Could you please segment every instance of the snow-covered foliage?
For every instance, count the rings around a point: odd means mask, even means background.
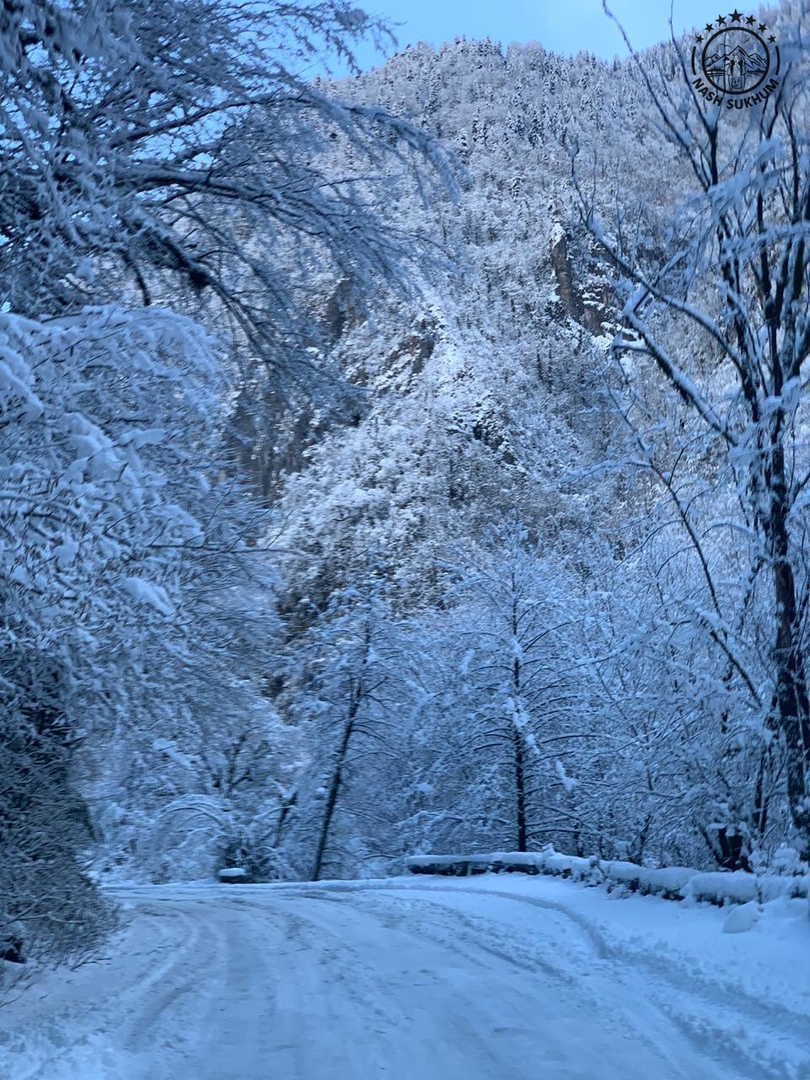
[[[625,206],[605,225],[578,176],[576,182],[589,228],[611,264],[623,325],[613,344],[616,396],[633,445],[634,464],[650,473],[670,506],[667,526],[681,536],[683,549],[661,551],[660,567],[682,566],[688,589],[666,584],[661,613],[678,639],[686,631],[717,662],[710,696],[690,687],[688,694],[708,732],[735,733],[726,756],[744,764],[739,780],[727,775],[724,814],[739,820],[720,822],[721,850],[736,835],[748,850],[735,853],[740,866],[764,840],[774,808],[771,786],[780,777],[799,847],[810,857],[810,700],[807,646],[808,579],[806,486],[808,481],[810,416],[805,388],[810,340],[810,266],[806,253],[806,233],[810,212],[810,144],[806,134],[810,86],[801,16],[782,25],[788,67],[779,98],[723,125],[715,106],[708,109],[687,78],[675,90],[666,70],[641,71],[666,135],[697,188],[676,211],[627,231]],[[680,421],[676,429],[665,424],[672,411],[661,403],[661,386],[678,396]],[[744,774],[755,775],[754,796],[743,809]],[[658,371],[657,393],[644,381],[643,368]],[[674,47],[676,66],[687,71],[686,53]],[[656,251],[656,238],[663,236],[667,244]]]
[[[18,312],[31,313],[117,299],[123,291],[148,303],[152,297],[224,328],[275,369],[288,369],[312,330],[303,302],[314,266],[331,265],[339,275],[351,275],[358,296],[373,277],[395,278],[404,257],[419,247],[385,222],[358,193],[357,173],[370,174],[382,157],[390,160],[376,187],[379,206],[406,173],[428,186],[455,187],[455,173],[433,139],[377,107],[344,106],[298,75],[314,62],[336,55],[351,64],[353,43],[384,28],[343,0],[320,3],[237,3],[230,0],[45,0],[11,0],[0,15],[0,193],[0,298]],[[333,140],[344,140],[355,162],[339,176],[325,174],[321,160]]]
[[[427,189],[455,190],[458,171],[432,137],[375,105],[345,105],[300,77],[298,70],[333,55],[352,66],[351,45],[365,35],[385,37],[385,28],[342,0],[313,4],[247,4],[200,0],[38,2],[11,0],[0,11],[0,400],[0,556],[4,581],[0,667],[4,697],[0,823],[0,947],[5,956],[80,957],[97,942],[111,921],[79,864],[91,838],[104,855],[97,869],[179,876],[209,873],[218,862],[247,861],[255,878],[281,873],[272,853],[289,804],[289,781],[298,764],[297,740],[269,699],[281,633],[273,605],[276,581],[256,541],[268,518],[249,500],[225,436],[237,400],[259,416],[262,396],[311,373],[319,334],[311,306],[313,268],[350,279],[355,304],[374,278],[408,286],[402,267],[425,251],[421,238],[385,223],[377,211],[406,178]],[[337,176],[324,170],[335,143],[354,159]]]
[[[141,661],[145,642],[178,614],[180,584],[178,551],[204,534],[187,507],[200,483],[195,469],[201,447],[212,440],[209,417],[216,409],[217,387],[209,344],[196,326],[159,310],[133,315],[109,309],[92,309],[74,317],[40,322],[0,314],[0,404],[4,435],[0,449],[0,522],[4,587],[2,599],[3,773],[3,920],[19,919],[27,950],[57,956],[77,955],[94,940],[98,904],[89,899],[75,863],[75,845],[88,842],[90,824],[87,808],[72,786],[75,750],[85,739],[107,737],[114,714],[133,691],[132,671]]]

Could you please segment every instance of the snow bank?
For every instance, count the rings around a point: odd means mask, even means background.
[[[810,874],[776,875],[757,875],[740,871],[703,873],[687,867],[648,868],[622,861],[603,861],[596,857],[584,858],[558,853],[550,846],[539,852],[525,853],[499,852],[476,855],[431,855],[412,857],[405,861],[410,873],[461,876],[486,873],[515,872],[561,876],[593,885],[605,885],[609,888],[623,887],[643,895],[652,894],[668,899],[704,901],[719,905],[734,904],[764,903],[783,897],[790,899],[810,897]]]

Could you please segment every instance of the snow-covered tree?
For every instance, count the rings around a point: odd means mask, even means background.
[[[215,442],[219,392],[210,343],[196,325],[156,309],[134,315],[104,308],[46,322],[0,314],[0,410],[4,433],[0,448],[0,547],[2,554],[0,673],[4,701],[3,754],[4,829],[23,839],[0,846],[4,878],[16,887],[5,891],[4,918],[20,919],[34,911],[21,933],[34,954],[63,956],[64,925],[69,925],[77,954],[97,939],[92,923],[97,910],[84,896],[89,886],[70,885],[69,864],[78,880],[77,848],[88,843],[90,817],[75,788],[76,750],[89,735],[107,736],[126,698],[161,684],[157,670],[139,684],[148,643],[179,616],[183,549],[206,542],[206,530],[191,510],[206,481],[197,465]],[[53,907],[55,881],[62,878],[77,907]],[[73,804],[62,816],[39,804],[49,790],[55,806]],[[49,860],[47,850],[60,849],[61,860]]]
[[[352,65],[352,45],[366,35],[386,36],[383,26],[346,2],[238,3],[225,0],[77,0],[9,0],[0,13],[0,239],[0,298],[20,313],[72,309],[84,303],[117,300],[134,289],[133,301],[170,303],[226,329],[277,370],[312,341],[316,326],[305,314],[309,278],[330,264],[360,294],[374,276],[397,277],[403,260],[419,246],[378,212],[404,172],[420,183],[455,186],[453,171],[432,138],[376,106],[343,105],[307,80],[331,54]],[[326,152],[336,140],[349,146],[354,166],[339,173],[327,168]]]
[[[459,664],[457,684],[464,745],[473,771],[478,773],[475,789],[501,824],[501,834],[492,838],[499,846],[524,851],[582,834],[574,797],[582,755],[592,737],[588,703],[587,659],[578,652],[576,641],[577,599],[561,567],[545,554],[523,525],[515,521],[490,529],[474,555],[455,567],[460,579],[453,590]]]
[[[590,706],[599,737],[593,747],[590,784],[583,786],[581,811],[598,842],[597,851],[607,857],[748,870],[784,842],[788,821],[781,793],[783,758],[767,727],[759,689],[766,679],[760,658],[766,651],[765,626],[741,601],[745,588],[744,572],[735,581],[734,551],[711,542],[721,535],[707,528],[702,545],[721,606],[735,617],[731,657],[713,641],[704,606],[707,598],[706,578],[694,548],[682,542],[682,525],[663,499],[649,507],[646,525],[654,528],[618,560],[603,559],[599,580],[586,599],[587,654],[599,685]]]
[[[807,136],[808,74],[800,43],[801,25],[782,26],[784,67],[778,92],[741,113],[707,105],[696,89],[683,50],[674,45],[674,80],[638,64],[668,140],[698,189],[668,223],[669,242],[663,252],[644,217],[628,229],[627,206],[615,221],[601,225],[586,198],[585,211],[591,231],[618,270],[617,286],[624,329],[613,346],[626,380],[637,381],[648,358],[702,431],[704,461],[713,457],[716,477],[734,492],[738,507],[710,527],[735,533],[735,546],[745,548],[741,573],[769,629],[765,685],[754,688],[767,726],[786,754],[786,791],[798,843],[810,852],[810,703],[806,638],[808,590],[806,495],[809,471],[806,362],[810,347],[810,275],[806,239],[810,210],[810,177]],[[712,646],[726,654],[731,680],[743,677],[735,656],[735,614],[717,593],[707,571],[703,609],[695,614]],[[684,496],[679,509],[686,538],[701,559],[706,518],[699,522],[698,503]],[[670,483],[670,463],[658,459],[660,481]]]
[[[290,816],[284,851],[302,873],[316,881],[326,869],[349,874],[361,863],[404,855],[400,824],[406,813],[407,773],[417,766],[408,753],[419,716],[432,699],[422,669],[417,628],[394,614],[385,597],[385,588],[370,575],[365,581],[336,592],[326,611],[319,615],[305,634],[294,639],[288,682],[289,715],[298,721],[307,740],[304,766],[299,781],[294,814]]]

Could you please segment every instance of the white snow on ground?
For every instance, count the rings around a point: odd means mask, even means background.
[[[18,999],[0,1007],[0,1078],[6,1080],[412,1080],[810,1080],[810,923],[806,901],[781,899],[749,913],[733,933],[723,932],[730,912],[634,896],[624,898],[555,878],[502,876],[461,879],[426,878],[322,885],[129,887],[115,890],[126,908],[127,924],[106,959],[73,972],[45,974]]]

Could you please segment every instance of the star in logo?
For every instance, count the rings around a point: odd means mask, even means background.
[[[769,38],[769,43],[774,43],[777,41],[776,40],[775,36],[771,35]]]
[[[767,26],[764,24],[760,24],[759,26],[759,30],[760,32],[764,32],[767,30]]]
[[[717,20],[719,26],[720,25],[725,25],[726,21],[726,19],[724,16],[720,15]]]
[[[756,20],[754,16],[749,16],[746,20],[747,24],[751,26],[755,24]]]
[[[742,18],[742,14],[738,12],[735,7],[735,11],[729,15],[730,19],[735,22],[740,22]]]
[[[706,31],[710,33],[712,32],[713,28],[713,24],[706,24]]]

